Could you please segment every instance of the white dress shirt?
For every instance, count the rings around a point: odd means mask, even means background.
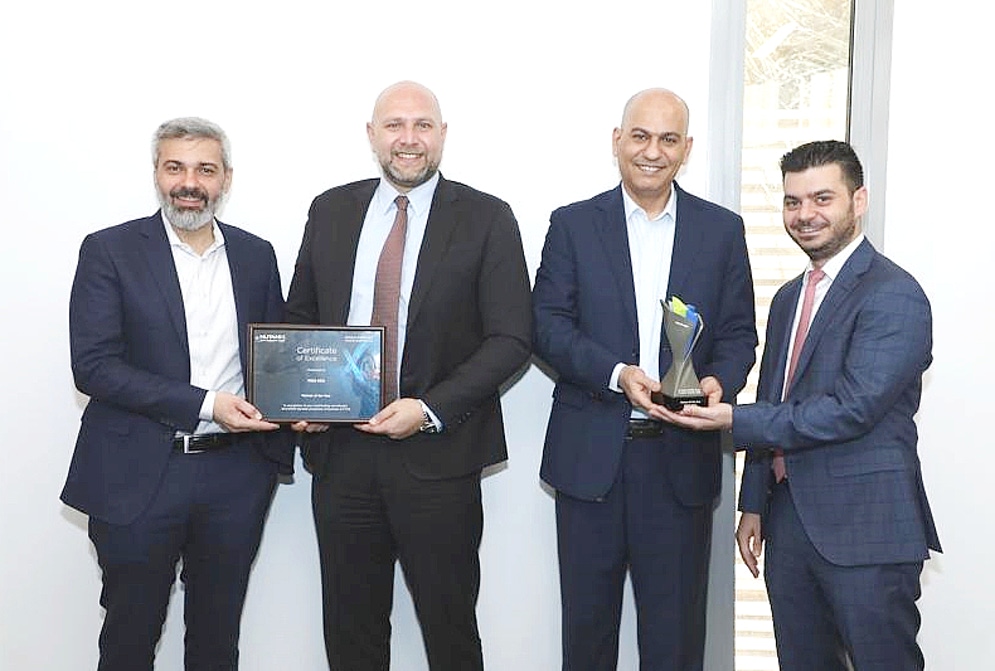
[[[238,326],[230,268],[228,262],[224,238],[216,222],[212,222],[214,241],[200,256],[187,244],[182,242],[163,214],[165,228],[182,294],[190,356],[190,385],[208,390],[199,413],[200,422],[195,430],[195,434],[224,432],[223,428],[212,420],[215,397],[218,391],[225,391],[244,398],[244,382],[240,362]]]
[[[672,188],[671,195],[663,211],[651,220],[647,214],[629,195],[623,185],[622,192],[630,257],[634,283],[639,341],[639,367],[652,379],[659,380],[659,356],[662,333],[663,309],[660,301],[668,298],[667,293],[676,226],[677,210],[677,190]],[[609,385],[610,389],[619,392],[618,379],[625,362],[619,362],[613,370]],[[641,410],[633,409],[633,416],[638,418],[647,417]]]
[[[403,195],[388,181],[381,178],[366,212],[358,243],[353,278],[348,325],[367,326],[371,324],[377,267],[382,249],[394,222],[397,210],[395,200],[400,194],[408,197],[406,235],[402,260],[401,281],[398,310],[397,367],[399,377],[406,335],[408,309],[420,252],[435,191],[439,181],[438,172],[426,182]],[[421,403],[437,427],[442,428],[439,421],[428,407]]]

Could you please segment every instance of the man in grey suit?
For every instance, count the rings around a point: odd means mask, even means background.
[[[919,576],[930,550],[941,551],[922,480],[914,416],[919,406],[922,376],[931,361],[931,319],[929,302],[914,278],[874,249],[861,233],[860,220],[869,202],[859,159],[846,142],[824,141],[802,145],[780,160],[784,183],[783,219],[786,230],[811,260],[807,272],[784,285],[772,300],[756,404],[685,408],[679,415],[662,410],[662,417],[685,427],[700,429],[732,428],[735,445],[749,449],[740,496],[741,519],[737,533],[740,554],[755,577],[761,547],[766,539],[765,571],[781,671],[857,671],[923,670],[924,660],[916,641],[920,618],[915,603],[920,594]]]

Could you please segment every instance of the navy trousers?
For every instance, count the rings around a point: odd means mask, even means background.
[[[620,619],[626,571],[631,574],[637,618],[640,671],[701,671],[703,666],[707,585],[713,508],[709,505],[686,507],[676,499],[667,474],[675,456],[660,438],[627,439],[617,480],[603,501],[583,501],[557,492],[556,507],[561,593],[563,648],[563,671],[615,671],[617,667]]]
[[[811,543],[799,519],[787,480],[775,486],[769,514],[765,518],[765,575],[772,612],[780,671],[848,671],[850,662],[856,671],[922,671],[925,661],[915,640],[921,620],[915,603],[920,595],[920,577],[922,562],[857,566],[837,566],[826,561]]]
[[[227,449],[196,454],[173,453],[159,489],[149,508],[130,524],[121,526],[90,518],[89,531],[102,571],[101,605],[107,610],[99,641],[100,657],[98,671],[151,671],[177,569],[182,560],[181,579],[184,587],[185,671],[234,671],[238,665],[238,644],[240,621],[251,566],[259,546],[264,520],[273,496],[277,474],[275,466],[250,445],[236,443]]]

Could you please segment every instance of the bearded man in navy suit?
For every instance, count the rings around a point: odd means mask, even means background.
[[[289,432],[278,433],[244,397],[248,322],[281,322],[283,303],[275,255],[269,242],[214,219],[231,185],[232,169],[228,139],[218,126],[200,118],[180,118],[163,123],[153,137],[154,176],[161,207],[156,214],[93,233],[83,240],[70,300],[71,361],[77,388],[88,397],[62,500],[89,516],[89,533],[102,571],[105,617],[99,643],[101,671],[151,671],[179,560],[184,584],[185,664],[187,671],[237,669],[240,620],[251,567],[280,470],[291,472],[293,447]]]
[[[731,211],[687,193],[673,181],[692,148],[686,103],[670,91],[652,88],[629,99],[612,141],[623,184],[594,198],[558,209],[553,214],[533,292],[534,349],[558,374],[540,474],[555,490],[561,594],[564,671],[615,671],[617,664],[620,615],[626,571],[632,576],[638,622],[640,670],[701,671],[703,664],[706,594],[713,508],[720,489],[720,433],[695,433],[660,422],[653,414],[659,407],[650,398],[674,358],[662,332],[662,299],[675,296],[695,305],[706,326],[693,352],[693,364],[711,404],[735,398],[755,360],[756,337],[752,283],[742,219]]]
[[[925,662],[916,641],[920,620],[916,605],[924,559],[941,548],[923,486],[914,416],[919,406],[923,373],[931,362],[931,315],[929,302],[914,278],[875,250],[860,230],[869,197],[858,157],[848,144],[834,140],[802,144],[780,160],[784,183],[783,220],[787,232],[811,260],[805,273],[784,285],[772,300],[756,404],[684,409],[680,415],[663,410],[661,416],[680,425],[700,429],[732,428],[735,445],[749,448],[739,507],[743,512],[737,532],[740,553],[753,575],[758,576],[758,558],[765,540],[765,571],[781,671],[867,671],[922,670]]]

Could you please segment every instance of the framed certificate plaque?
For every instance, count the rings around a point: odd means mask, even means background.
[[[335,327],[327,326],[253,323],[249,325],[249,360],[246,390],[248,400],[262,413],[265,420],[276,423],[307,422],[365,422],[382,408],[381,365],[384,343],[384,329],[380,327]]]

